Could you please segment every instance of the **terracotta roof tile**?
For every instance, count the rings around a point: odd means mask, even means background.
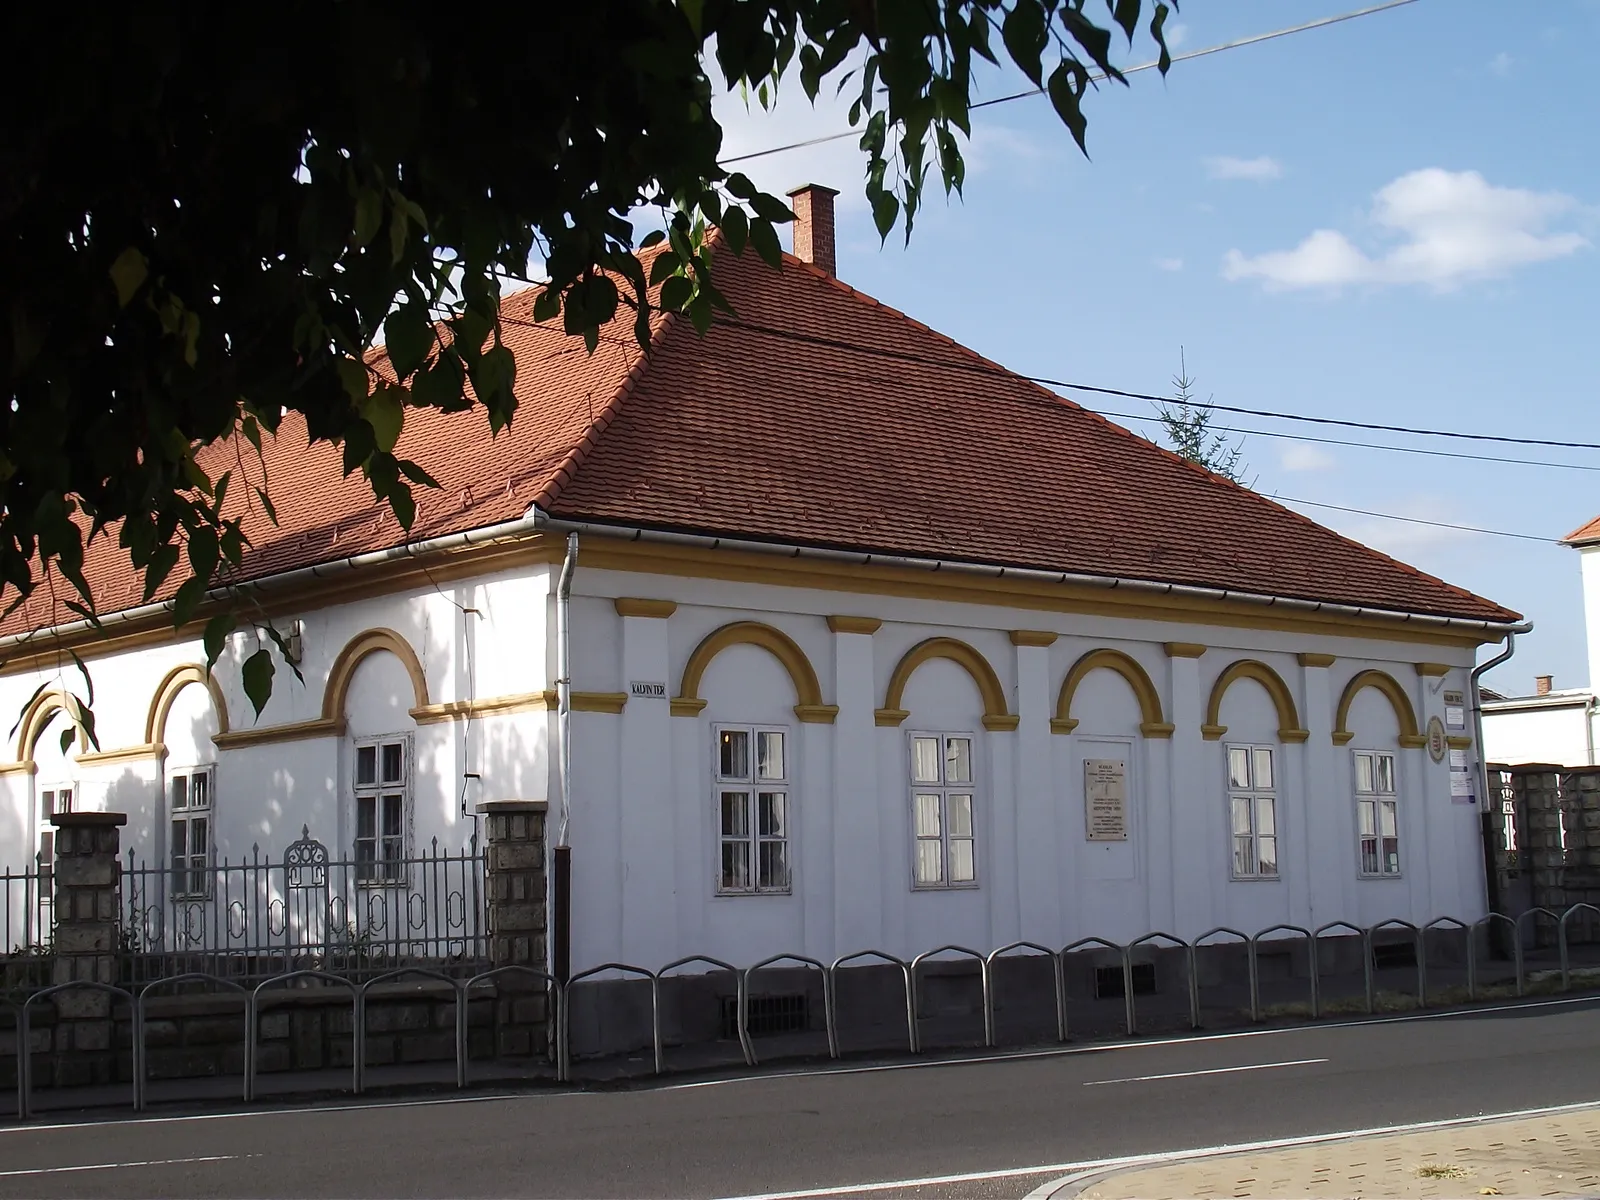
[[[409,411],[397,454],[415,460],[441,484],[440,493],[418,489],[414,541],[515,519],[536,503],[553,514],[771,540],[1216,587],[1492,621],[1514,620],[1517,614],[1350,541],[1254,493],[1233,485],[1003,369],[897,311],[790,257],[778,273],[754,258],[718,255],[717,282],[739,313],[701,337],[686,322],[660,317],[648,359],[633,344],[631,314],[622,312],[590,356],[578,340],[532,322],[533,291],[507,296],[502,306],[505,341],[516,356],[518,412],[510,427],[493,437],[482,415]],[[304,424],[292,417],[263,449],[278,526],[257,513],[247,518],[246,579],[401,545],[406,536],[360,475],[343,478],[340,451],[325,443],[306,445]],[[103,615],[140,603],[142,584],[117,548],[114,529],[88,549],[86,569]],[[54,605],[42,588],[0,626],[2,635],[73,619],[58,580]],[[229,442],[206,450],[207,466],[260,480],[252,450]]]
[[[1585,545],[1600,542],[1600,516],[1597,516],[1567,535],[1563,540],[1567,544],[1575,546]]]

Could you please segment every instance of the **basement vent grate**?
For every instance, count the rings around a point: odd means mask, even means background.
[[[1124,997],[1125,992],[1123,971],[1121,967],[1102,967],[1095,970],[1095,991],[1097,999]],[[1157,992],[1155,963],[1139,963],[1132,966],[1132,982],[1135,995],[1153,994]]]
[[[809,1028],[808,997],[802,993],[756,996],[748,998],[748,1032],[754,1037],[803,1032]],[[738,1037],[737,1025],[738,1009],[737,998],[723,997],[721,1014],[722,1036],[728,1040]]]
[[[1386,943],[1373,943],[1372,948],[1373,969],[1413,967],[1417,964],[1415,943],[1410,941]]]

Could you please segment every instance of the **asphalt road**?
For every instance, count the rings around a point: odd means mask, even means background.
[[[1074,1164],[1108,1158],[1600,1100],[1600,1002],[1588,999],[1430,1017],[1078,1049],[1033,1056],[700,1081],[616,1091],[570,1092],[0,1128],[0,1196],[738,1196],[890,1184],[874,1194],[1020,1196]],[[988,1175],[921,1186],[917,1180]]]

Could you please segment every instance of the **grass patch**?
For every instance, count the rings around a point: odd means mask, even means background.
[[[1466,1169],[1449,1164],[1428,1164],[1417,1167],[1417,1173],[1420,1178],[1457,1180],[1467,1178],[1472,1173]]]

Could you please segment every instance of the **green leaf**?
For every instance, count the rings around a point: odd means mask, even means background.
[[[241,668],[242,684],[246,695],[254,709],[255,715],[259,717],[271,694],[275,668],[271,652],[265,648],[260,648],[246,659]]]
[[[21,725],[23,719],[39,698],[51,685],[52,681],[47,680],[38,685],[19,711],[18,719],[13,725],[8,735],[8,740],[16,736]]]
[[[369,391],[369,377],[365,364],[356,358],[340,357],[336,362],[336,368],[341,384],[353,403],[359,406],[365,402]]]
[[[795,219],[795,215],[789,207],[777,198],[763,193],[750,198],[750,205],[756,217],[775,224],[790,222]]]
[[[694,288],[693,282],[685,276],[675,275],[667,280],[661,289],[659,304],[662,310],[676,312],[682,310],[693,294]]]
[[[385,343],[396,377],[403,382],[425,362],[434,345],[434,330],[422,302],[412,301],[394,310],[384,321]]]
[[[559,315],[561,308],[561,292],[553,286],[545,286],[536,297],[533,309],[533,317],[536,322],[543,322]]]
[[[88,696],[87,704],[91,707],[94,703],[95,693],[93,681],[87,666],[77,652],[68,647],[68,652],[83,678],[85,682]]]
[[[703,37],[703,23],[704,0],[678,0],[678,6],[696,37]]]
[[[144,254],[135,247],[129,246],[121,252],[110,268],[109,273],[117,293],[119,307],[125,308],[148,278],[148,262]]]
[[[159,590],[178,560],[180,552],[178,546],[168,543],[156,548],[145,568],[145,584],[143,602],[148,604]]]
[[[869,200],[872,210],[875,225],[882,239],[886,239],[888,234],[893,228],[899,212],[900,204],[894,194],[886,190],[871,190],[869,194]]]
[[[262,449],[260,428],[257,419],[251,415],[246,415],[241,422],[241,428],[244,435],[259,455]]]
[[[422,468],[413,462],[405,460],[397,460],[398,468],[402,474],[416,484],[438,490],[441,486]]]
[[[383,209],[383,195],[378,189],[368,187],[361,190],[356,197],[352,243],[358,247],[363,247],[370,243],[381,225]]]
[[[76,724],[71,724],[62,730],[60,736],[60,754],[66,755],[77,735],[78,731]]]
[[[663,242],[666,238],[665,230],[657,229],[647,233],[638,245],[638,250],[647,250]]]
[[[656,256],[651,265],[649,281],[650,286],[656,286],[682,269],[684,261],[676,251],[669,248]]]
[[[759,194],[759,190],[746,175],[740,172],[734,172],[728,176],[725,182],[725,186],[730,193],[741,200],[750,201]]]
[[[1166,3],[1157,3],[1149,27],[1150,36],[1158,43],[1160,50],[1158,66],[1161,74],[1166,75],[1170,69],[1172,61],[1165,37],[1164,28],[1170,10]]]
[[[377,447],[386,453],[391,453],[403,429],[404,419],[403,394],[396,388],[384,383],[375,389],[362,408],[362,416],[372,428]]]
[[[1081,151],[1087,154],[1085,140],[1086,120],[1081,111],[1079,99],[1087,78],[1085,70],[1081,65],[1064,59],[1052,73],[1049,80],[1048,91],[1052,103],[1063,122],[1070,130]]]
[[[391,486],[387,498],[394,513],[402,528],[409,531],[415,520],[415,501],[410,489],[405,483],[398,481]]]
[[[297,680],[304,683],[304,677],[299,666],[294,662],[287,644],[283,636],[274,625],[269,622],[262,627],[268,637],[278,649],[285,662],[289,665]]]
[[[750,222],[749,235],[749,242],[764,262],[775,268],[782,267],[782,251],[777,234],[771,223],[759,219]]]
[[[278,520],[275,509],[266,491],[260,488],[255,488],[255,493],[269,519],[274,526],[278,525]]]
[[[225,611],[211,618],[206,625],[203,636],[203,642],[206,655],[206,665],[208,672],[214,667],[226,645],[228,636],[237,628],[237,622],[233,612]]]
[[[208,589],[207,581],[197,576],[190,576],[178,589],[173,600],[173,627],[182,627],[191,621],[199,605],[204,598]]]
[[[730,249],[737,255],[742,255],[749,238],[749,221],[743,209],[734,205],[728,207],[723,214],[721,229]]]
[[[1042,86],[1041,56],[1048,39],[1045,13],[1037,0],[1018,0],[1006,17],[1002,26],[1002,36],[1007,49],[1015,63],[1036,86]]]
[[[1123,30],[1130,44],[1135,36],[1140,15],[1141,6],[1141,0],[1115,0],[1113,7],[1114,19]]]

